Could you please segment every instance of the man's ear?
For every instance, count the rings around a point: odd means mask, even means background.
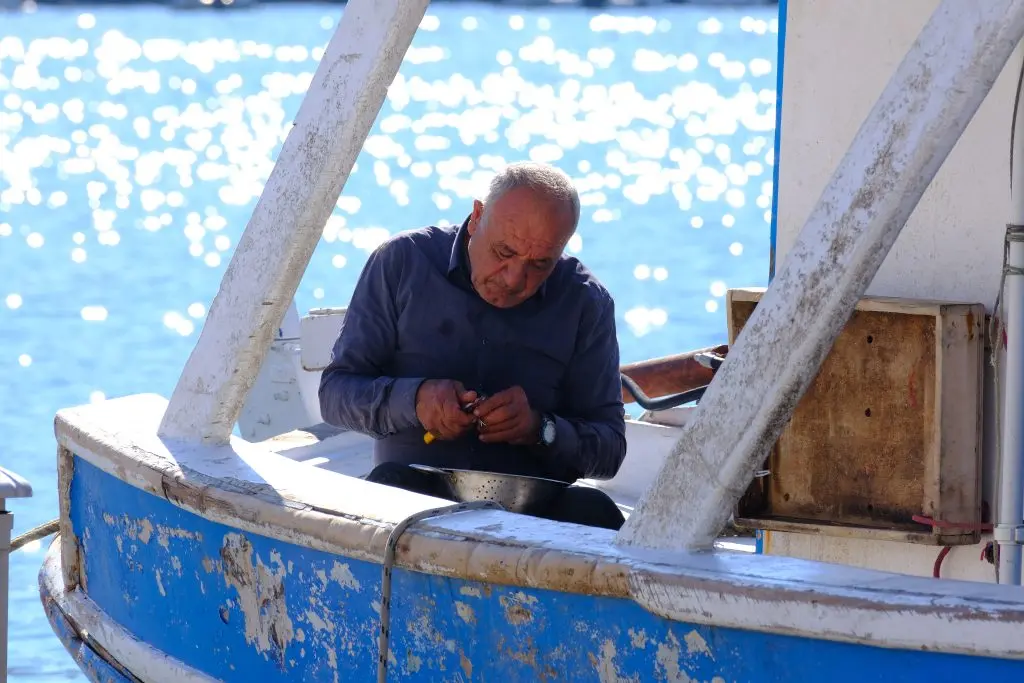
[[[469,235],[473,236],[479,227],[483,216],[484,204],[479,200],[474,200],[473,208],[467,228]]]

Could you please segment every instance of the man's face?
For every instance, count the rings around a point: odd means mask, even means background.
[[[469,236],[468,251],[474,288],[485,301],[498,308],[511,308],[530,298],[539,288],[552,271],[574,229],[572,211],[567,203],[558,203],[527,188],[518,188],[505,193],[485,208],[481,201],[475,201],[468,228]]]

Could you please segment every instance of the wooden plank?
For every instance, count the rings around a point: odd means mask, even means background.
[[[925,545],[971,545],[977,543],[976,534],[968,531],[949,533],[939,543],[934,535],[924,526],[919,527],[920,531],[881,528],[873,529],[836,525],[810,523],[805,521],[796,520],[755,518],[751,519],[737,517],[734,521],[735,528],[747,531],[763,530],[767,531],[796,533],[805,535],[863,539],[867,538],[877,541],[887,541]]]
[[[158,432],[163,436],[216,443],[226,443],[317,243],[424,14],[429,0],[351,0],[346,6],[337,30],[330,40],[252,216],[234,252],[197,343],[176,385]]]
[[[890,250],[910,215],[1024,35],[1024,0],[987,0],[983,3],[943,0],[895,71],[822,194],[749,323],[730,350],[730,354],[658,476],[616,538],[616,543],[660,549],[710,548],[787,423],[831,347]]]
[[[925,500],[925,507],[933,506],[935,511],[928,515],[936,519],[953,521],[962,520],[988,521],[983,518],[983,444],[984,366],[985,328],[981,327],[984,317],[984,308],[979,305],[973,311],[961,316],[947,316],[937,320],[937,350],[939,374],[937,378],[938,418],[935,423],[936,432],[934,436],[940,455],[938,500]]]
[[[869,297],[862,297],[855,306],[858,311],[900,313],[905,314],[935,316],[939,315],[941,311],[948,310],[956,306],[973,307],[977,305],[971,302],[951,301],[913,298],[891,297],[873,295]],[[762,299],[767,290],[763,287],[746,287],[727,290],[727,306],[732,302],[741,302],[756,303]],[[730,328],[730,339],[734,338]]]

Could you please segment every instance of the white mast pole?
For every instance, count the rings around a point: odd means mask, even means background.
[[[293,296],[330,215],[427,8],[430,0],[350,0],[322,59],[248,225],[235,250],[199,338],[174,391],[159,430],[160,436],[226,443],[279,324]]]

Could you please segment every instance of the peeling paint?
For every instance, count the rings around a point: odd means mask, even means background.
[[[604,641],[601,647],[600,653],[600,657],[595,657],[591,654],[589,658],[591,662],[595,667],[600,683],[640,683],[637,677],[626,678],[621,675],[615,661],[617,654],[617,650],[613,641],[609,639]]]
[[[185,539],[200,542],[202,541],[202,535],[197,532],[193,532],[186,529],[166,527],[158,524],[156,528],[158,544],[168,550],[171,538]]]
[[[470,605],[460,601],[456,601],[455,604],[456,611],[459,617],[468,624],[476,624],[476,619],[474,611]]]
[[[333,671],[333,683],[338,683],[339,679],[337,657],[337,655],[334,649],[329,649],[327,653],[328,661],[328,665]]]
[[[688,654],[694,654],[701,653],[713,658],[712,654],[705,639],[696,630],[692,630],[683,637],[686,644]]]
[[[342,587],[357,591],[361,591],[361,583],[354,577],[348,564],[335,561],[332,568],[331,575],[331,579],[338,583]]]
[[[537,598],[520,591],[510,596],[502,596],[498,599],[504,609],[506,619],[510,625],[523,625],[533,621],[533,614],[530,608],[537,603]]]
[[[166,597],[166,592],[164,588],[162,580],[161,572],[158,568],[155,572],[155,578],[156,582],[160,595]]]
[[[680,663],[681,646],[678,640],[670,631],[667,636],[667,642],[658,645],[656,656],[656,662],[659,668],[658,672],[660,678],[668,683],[697,683],[690,675],[689,671],[685,670]],[[701,637],[701,641],[706,649],[706,645]],[[689,638],[686,642],[689,646]]]
[[[474,586],[462,586],[459,591],[461,595],[471,597],[481,598],[482,594],[479,588]]]
[[[418,673],[422,666],[422,659],[418,656],[413,654],[409,656],[407,668],[410,673]]]
[[[246,641],[264,655],[273,654],[284,668],[285,649],[293,637],[293,624],[288,614],[285,600],[284,581],[286,570],[278,558],[276,570],[264,564],[257,553],[254,559],[253,546],[244,536],[236,533],[230,533],[224,536],[221,554],[225,584],[235,589],[238,596],[238,604],[244,619]]]
[[[460,653],[460,665],[467,679],[472,677],[472,673],[473,669],[472,662],[462,653]]]
[[[124,524],[128,537],[133,540],[137,540],[144,545],[148,544],[154,529],[152,522],[148,519],[143,519],[136,521],[131,520],[127,515],[123,515]]]
[[[332,632],[336,629],[334,623],[328,618],[321,618],[318,614],[311,610],[307,610],[305,613],[306,621],[312,626],[315,631],[325,631]]]
[[[646,647],[647,643],[647,637],[646,632],[642,629],[639,630],[629,629],[628,634],[630,637],[631,643],[634,648],[642,649]]]

